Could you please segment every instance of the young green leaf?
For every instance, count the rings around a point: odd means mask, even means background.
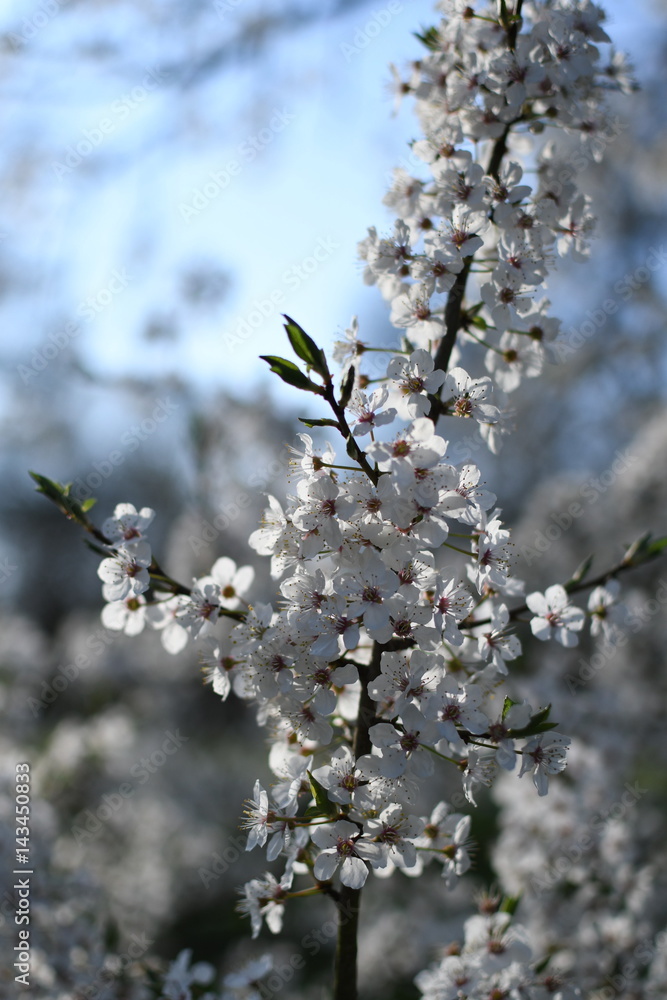
[[[344,410],[348,405],[354,388],[355,380],[355,369],[354,365],[351,365],[347,373],[344,381],[341,387],[341,394],[339,404]]]
[[[499,911],[513,916],[521,899],[520,895],[516,896],[505,896],[500,906]]]
[[[285,315],[285,329],[291,344],[298,357],[327,381],[331,379],[324,351],[318,347],[309,335],[290,317]]]
[[[647,550],[647,558],[650,559],[654,558],[661,554],[667,546],[667,537],[662,537],[664,538],[657,539],[649,544]]]
[[[325,426],[337,428],[338,426],[337,421],[327,418],[304,418],[300,417],[297,419],[308,427],[325,427]]]
[[[61,484],[37,473],[30,471],[29,475],[38,484],[36,491],[41,493],[53,502],[65,516],[86,525],[85,511],[80,502],[69,495],[71,484]]]
[[[520,729],[514,729],[510,730],[512,737],[527,737],[536,735],[557,728],[558,724],[547,721],[551,710],[550,704],[543,709],[539,711],[532,717],[527,725]]]
[[[509,711],[517,702],[513,701],[509,696],[505,696],[502,713],[502,720],[504,720],[506,716]]]
[[[590,555],[581,563],[572,576],[564,585],[565,589],[569,590],[581,582],[587,575],[593,562],[594,556]]]
[[[422,29],[422,33],[416,32],[413,33],[416,38],[427,48],[431,50],[437,50],[441,42],[441,41],[437,27],[431,27],[426,29]]]
[[[311,791],[315,800],[316,815],[337,815],[339,811],[338,807],[329,798],[325,788],[315,779],[311,772],[307,770]],[[310,809],[314,808],[311,805]]]
[[[304,391],[308,391],[320,395],[324,395],[324,389],[313,382],[293,363],[285,359],[275,356],[260,356],[260,360],[265,360],[270,366],[271,371],[275,372],[284,382]]]

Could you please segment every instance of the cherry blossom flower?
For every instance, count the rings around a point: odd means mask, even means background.
[[[540,796],[546,795],[548,791],[548,776],[562,771],[566,765],[566,751],[571,742],[570,738],[554,731],[550,731],[531,738],[522,750],[522,766],[518,777],[531,770],[533,774],[533,782]]]
[[[384,386],[374,391],[370,396],[359,390],[354,390],[350,399],[349,408],[356,418],[352,433],[357,437],[361,437],[375,430],[376,428],[392,422],[396,415],[396,409],[392,407],[382,410],[382,408],[386,402],[389,394],[388,387]]]
[[[248,915],[251,921],[252,939],[258,937],[264,919],[271,933],[278,934],[282,929],[284,910],[284,902],[293,879],[291,872],[286,872],[279,881],[270,873],[266,873],[263,879],[253,879],[246,883],[242,891],[242,898],[237,905],[237,911],[243,915]]]
[[[315,533],[327,544],[336,550],[342,543],[341,529],[338,518],[345,520],[352,513],[354,506],[353,500],[345,495],[329,475],[313,479],[301,480],[298,486],[298,492],[301,503],[296,509],[292,517],[293,522],[299,530],[309,533]]]
[[[587,607],[591,620],[591,635],[603,637],[605,641],[613,643],[619,635],[626,620],[627,613],[625,607],[617,603],[621,589],[618,581],[613,579],[608,581],[605,585],[594,588],[590,594]]]
[[[149,588],[149,576],[148,569],[152,559],[150,547],[145,541],[126,543],[123,547],[118,549],[115,555],[104,559],[98,569],[98,576],[103,582],[102,592],[106,601],[112,602],[123,601],[127,598],[138,597]]]
[[[502,604],[493,609],[490,623],[479,637],[478,642],[479,654],[485,659],[491,658],[491,661],[498,672],[502,674],[507,674],[506,660],[511,660],[521,655],[522,648],[520,641],[517,636],[508,630],[509,620],[509,610],[506,605]]]
[[[339,593],[351,599],[347,612],[350,617],[363,617],[365,627],[371,637],[381,641],[388,641],[393,631],[389,620],[394,607],[388,601],[396,592],[399,583],[397,575],[385,566],[381,559],[373,552],[367,550],[362,553],[358,567],[352,571],[343,573],[335,585]]]
[[[455,416],[469,418],[485,422],[493,422],[498,417],[498,408],[488,402],[488,397],[492,390],[492,384],[489,378],[472,379],[465,370],[457,367],[448,372],[443,388],[443,395],[445,399],[451,397],[450,405]]]
[[[368,874],[367,862],[380,866],[386,864],[380,845],[361,835],[357,825],[346,820],[340,820],[333,824],[325,824],[313,829],[312,840],[322,850],[315,861],[313,872],[316,878],[321,881],[326,881],[332,878],[337,868],[341,865],[340,876],[342,884],[354,889],[359,889],[365,884]]]
[[[429,818],[424,820],[423,832],[415,842],[419,850],[419,858],[426,862],[432,858],[442,864],[442,876],[448,888],[452,888],[457,880],[471,867],[471,861],[469,853],[470,841],[469,837],[471,821],[470,817],[451,812],[448,804],[440,801],[433,810]]]
[[[442,658],[415,648],[409,659],[405,653],[391,652],[383,652],[381,658],[381,673],[369,686],[370,697],[375,701],[380,703],[380,711],[388,713],[390,717],[402,713],[414,700],[419,704],[429,690],[433,689],[442,672]]]
[[[112,602],[104,606],[101,615],[102,624],[108,629],[122,631],[129,636],[135,636],[142,632],[146,621],[146,600],[141,596],[129,596],[125,600]]]
[[[250,566],[237,567],[236,563],[228,557],[220,557],[214,564],[210,573],[211,580],[220,588],[218,602],[221,606],[230,610],[234,610],[240,607],[245,597],[249,594],[255,575],[254,569]]]
[[[441,337],[443,333],[443,318],[433,313],[430,304],[430,291],[424,283],[411,285],[407,291],[396,296],[393,302],[390,318],[390,322],[395,326],[409,331],[411,339],[420,346],[427,347]]]
[[[329,763],[313,770],[313,777],[325,788],[330,799],[341,804],[349,804],[352,800],[353,793],[365,780],[361,772],[356,766],[355,758],[348,746],[341,746],[331,756]]]
[[[367,755],[357,761],[368,776],[380,775],[387,778],[393,778],[401,776],[408,766],[413,774],[422,778],[432,774],[434,768],[433,757],[425,748],[432,748],[438,740],[437,729],[422,713],[415,705],[410,704],[405,707],[400,717],[400,728],[388,723],[379,723],[369,728],[369,735],[374,747],[379,750],[379,754]]]
[[[559,584],[553,584],[544,593],[534,592],[527,596],[526,604],[536,617],[532,618],[530,623],[533,634],[542,641],[554,639],[566,647],[576,646],[579,640],[577,634],[584,627],[585,615],[582,610],[571,605],[565,588]]]
[[[155,512],[151,508],[145,507],[138,512],[132,503],[121,503],[115,507],[113,516],[103,521],[102,532],[111,543],[123,545],[139,541],[145,537],[147,529],[155,517]]]
[[[393,397],[397,401],[396,409],[405,420],[426,416],[431,404],[427,397],[429,393],[435,393],[445,381],[446,376],[444,370],[434,370],[434,359],[428,351],[421,349],[412,353],[408,359],[396,355],[390,362],[387,371],[387,377],[399,384],[393,388]]]
[[[406,814],[400,804],[393,803],[384,808],[378,817],[368,818],[364,824],[364,832],[382,847],[385,861],[402,869],[411,869],[417,865],[417,854],[414,840],[422,833],[424,822],[419,817]]]
[[[481,708],[482,697],[480,691],[472,684],[462,685],[453,677],[449,675],[441,679],[435,691],[427,696],[424,709],[424,713],[427,718],[435,721],[435,728],[438,738],[445,739],[456,748],[462,746],[459,728],[473,734],[483,734],[488,728],[489,720]]]

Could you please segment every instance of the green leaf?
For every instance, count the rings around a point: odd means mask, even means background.
[[[516,896],[505,896],[499,908],[499,912],[507,913],[511,916],[514,914],[519,904],[521,897],[520,895]]]
[[[529,737],[542,734],[558,728],[558,723],[551,723],[546,722],[538,724],[530,724],[521,731],[512,733],[513,737],[519,735],[523,737]]]
[[[535,715],[531,717],[531,723],[536,722],[541,722],[546,721],[549,717],[551,709],[551,704],[548,704],[545,708],[538,711]]]
[[[307,770],[311,791],[315,800],[316,815],[329,815],[331,816],[338,815],[339,809],[329,798],[325,788],[315,779],[311,772]],[[310,811],[309,809],[306,814]]]
[[[431,27],[427,29],[423,28],[421,33],[417,32],[413,33],[416,38],[427,48],[431,50],[437,50],[440,46],[441,42],[439,33],[437,27]]]
[[[534,966],[535,974],[538,975],[545,971],[549,964],[552,956],[547,955]]]
[[[347,373],[344,381],[341,387],[341,394],[339,404],[344,409],[349,403],[355,382],[355,369],[354,365],[351,365]]]
[[[647,532],[629,546],[622,561],[624,565],[637,565],[646,559],[646,553],[649,547],[651,538],[651,533]]]
[[[654,558],[661,554],[666,547],[667,549],[667,537],[662,537],[664,538],[657,539],[648,546],[647,555],[648,559]]]
[[[54,501],[59,501],[65,488],[60,484],[30,470],[29,475],[38,485],[36,491],[42,493]]]
[[[84,525],[88,523],[81,503],[69,495],[72,484],[61,484],[37,473],[29,471],[29,475],[37,484],[36,492],[40,492],[53,502],[65,516]]]
[[[508,696],[506,696],[504,701],[502,713],[502,720],[504,720],[507,714],[512,706],[518,703],[514,701]]]
[[[594,559],[594,555],[590,555],[581,563],[572,576],[564,585],[565,589],[569,590],[581,582],[587,575],[590,569]]]
[[[557,728],[558,723],[553,723],[548,721],[551,709],[550,703],[543,709],[539,711],[532,717],[527,725],[520,729],[513,729],[509,731],[513,737],[530,737]]]
[[[304,361],[323,378],[328,382],[331,378],[324,351],[318,347],[309,335],[293,320],[289,316],[283,315],[286,321],[285,328],[292,347],[299,358]]]
[[[84,501],[81,505],[83,512],[88,512],[97,502],[97,498],[91,497]]]
[[[338,427],[338,423],[334,420],[329,418],[306,418],[298,417],[298,420],[309,427],[321,427],[328,426],[336,428]]]
[[[270,366],[271,371],[275,372],[284,382],[304,391],[308,391],[320,395],[324,395],[324,389],[313,382],[292,362],[276,356],[260,356],[260,360],[265,360]]]

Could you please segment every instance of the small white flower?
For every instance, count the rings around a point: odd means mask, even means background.
[[[143,630],[146,620],[146,602],[142,596],[131,596],[121,601],[115,601],[105,605],[101,614],[101,619],[104,626],[111,630],[119,630],[130,636],[138,635]]]
[[[526,605],[536,616],[531,621],[531,630],[538,639],[545,641],[553,638],[567,648],[576,646],[579,640],[576,634],[582,629],[585,621],[585,615],[582,610],[571,605],[565,588],[559,584],[554,584],[543,593],[535,592],[527,596]]]
[[[593,636],[601,636],[608,642],[613,642],[619,634],[626,619],[626,610],[624,606],[617,603],[621,588],[618,580],[612,579],[603,586],[594,588],[589,597],[588,609],[591,619],[590,629]]]
[[[331,757],[329,763],[313,770],[313,777],[327,790],[328,796],[332,801],[348,804],[352,801],[353,792],[363,783],[364,779],[357,767],[353,753],[346,745],[337,749]]]
[[[348,407],[356,418],[353,428],[354,437],[361,437],[375,430],[376,428],[392,422],[396,416],[396,409],[392,407],[382,410],[388,398],[388,389],[384,386],[372,392],[370,396],[360,390],[353,390]]]
[[[522,766],[519,773],[519,777],[532,769],[534,783],[540,796],[546,795],[548,791],[548,775],[561,772],[566,767],[566,751],[571,742],[570,738],[551,730],[530,739],[522,750]]]
[[[102,594],[108,602],[123,601],[127,598],[137,597],[149,588],[149,577],[148,568],[152,559],[150,547],[147,542],[131,542],[118,549],[115,555],[103,560],[98,569],[98,576],[103,582]]]
[[[210,573],[210,578],[220,589],[218,603],[226,609],[233,610],[239,608],[243,600],[248,594],[254,580],[255,572],[251,566],[237,567],[236,563],[229,557],[221,557],[214,564]]]
[[[393,397],[396,401],[396,408],[402,418],[409,419],[426,416],[431,406],[428,395],[436,392],[445,381],[446,373],[440,369],[434,371],[434,360],[430,352],[420,349],[412,353],[409,358],[396,356],[390,360],[386,376],[395,382]]]
[[[332,878],[337,868],[341,865],[340,877],[342,884],[354,889],[359,889],[365,884],[368,874],[367,861],[383,868],[385,863],[380,845],[363,838],[358,826],[346,820],[340,820],[335,823],[322,825],[313,830],[312,839],[315,844],[322,849],[315,862],[313,872],[316,878],[321,881],[327,881]]]
[[[143,508],[138,513],[133,504],[125,503],[116,505],[113,517],[107,519],[103,522],[102,529],[103,534],[115,545],[122,545],[139,541],[144,538],[148,527],[155,517],[155,511],[147,507]]]

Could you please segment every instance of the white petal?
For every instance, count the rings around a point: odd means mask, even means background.
[[[314,865],[313,872],[316,878],[320,881],[327,881],[332,877],[338,865],[339,859],[336,849],[321,853],[316,860]]]
[[[368,875],[368,869],[365,863],[360,858],[348,857],[343,862],[341,869],[340,877],[342,884],[354,889],[360,889],[366,882]]]

